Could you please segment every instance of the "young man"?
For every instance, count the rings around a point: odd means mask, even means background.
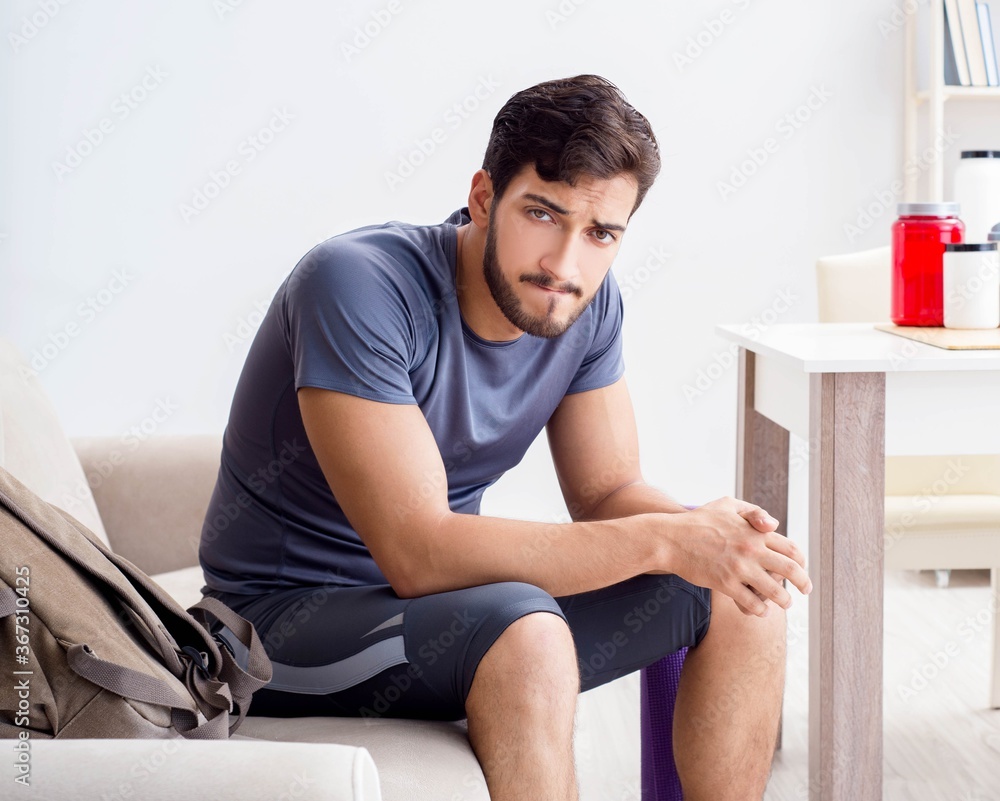
[[[577,798],[571,743],[576,695],[690,645],[676,706],[676,759],[688,801],[760,798],[767,780],[784,684],[784,577],[805,593],[811,588],[800,553],[763,509],[726,497],[691,512],[642,481],[633,413],[622,374],[621,299],[609,270],[631,217],[660,169],[658,151],[650,125],[609,82],[594,75],[543,83],[514,95],[496,117],[483,166],[473,177],[467,207],[435,227],[389,223],[336,236],[308,252],[279,290],[248,354],[226,431],[219,478],[203,531],[200,555],[210,592],[253,620],[274,664],[274,680],[253,700],[255,714],[373,715],[377,697],[386,716],[468,720],[469,736],[495,800]],[[548,524],[479,516],[481,493],[517,462],[544,427],[572,523]],[[597,659],[597,645],[613,639],[618,651]]]

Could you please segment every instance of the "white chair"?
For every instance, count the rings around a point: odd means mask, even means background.
[[[990,706],[1000,709],[1000,615],[995,607],[1000,596],[1000,455],[886,456],[885,563],[887,570],[936,570],[939,586],[947,586],[950,569],[991,569],[992,659]],[[891,258],[889,246],[856,253],[820,258],[816,265],[820,322],[887,322],[890,315]]]

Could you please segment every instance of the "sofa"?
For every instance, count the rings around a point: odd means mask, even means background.
[[[234,739],[227,741],[32,740],[32,796],[39,798],[71,798],[81,801],[140,798],[150,801],[176,798],[297,800],[485,801],[489,796],[481,769],[469,745],[465,724],[370,718],[269,718],[252,716],[253,709]],[[11,343],[0,338],[0,464],[47,501],[73,514],[113,548],[145,571],[185,607],[199,600],[203,579],[196,561],[200,529],[218,469],[221,435],[167,435],[137,427],[118,435],[68,439],[35,372]],[[580,695],[575,735],[577,765],[582,801],[640,801],[640,679],[638,673]],[[99,403],[99,388],[81,388],[81,403]]]

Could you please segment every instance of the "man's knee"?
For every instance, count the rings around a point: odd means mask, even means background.
[[[787,626],[785,610],[772,603],[768,603],[768,614],[763,617],[743,613],[732,599],[720,593],[713,593],[713,601],[712,612],[707,636],[711,636],[717,640],[726,640],[732,648],[743,647],[751,649],[763,658],[773,659],[784,657]]]
[[[533,682],[570,688],[577,692],[579,688],[579,674],[572,632],[564,619],[553,613],[541,611],[524,615],[511,623],[497,639],[484,658],[483,663],[488,663],[488,675],[517,683]]]

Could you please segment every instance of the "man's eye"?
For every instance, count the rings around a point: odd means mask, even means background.
[[[610,231],[603,229],[598,229],[593,232],[596,239],[601,242],[610,242],[615,240],[614,235]]]
[[[529,214],[536,219],[541,220],[551,219],[550,214],[546,211],[542,209],[530,209]]]

